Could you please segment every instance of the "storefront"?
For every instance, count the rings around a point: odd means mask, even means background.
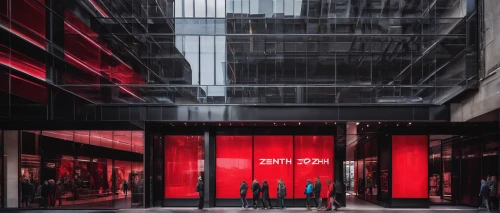
[[[304,207],[306,203],[304,192],[306,181],[318,178],[322,184],[321,197],[327,198],[327,180],[336,183],[336,193],[341,204],[345,205],[345,195],[347,191],[364,200],[386,207],[428,207],[433,204],[476,205],[479,181],[488,176],[498,176],[500,145],[497,135],[490,126],[441,128],[443,135],[439,135],[431,128],[420,126],[402,128],[397,125],[377,128],[376,134],[358,133],[352,161],[346,158],[345,125],[303,125],[297,124],[250,126],[216,125],[179,126],[148,123],[144,130],[129,128],[118,130],[83,130],[79,127],[72,130],[1,130],[2,170],[1,198],[6,200],[4,208],[26,208],[25,197],[31,198],[30,208],[57,206],[61,208],[106,209],[156,207],[194,207],[198,204],[197,178],[202,176],[205,189],[205,207],[240,207],[240,185],[244,180],[249,187],[255,179],[262,185],[263,181],[267,181],[272,202],[276,203],[277,179],[282,179],[287,187],[286,207]],[[252,196],[249,191],[246,198],[251,202]],[[472,133],[455,136],[455,132]]]
[[[144,132],[135,130],[32,130],[4,130],[2,137],[4,155],[2,159],[5,163],[2,171],[6,178],[6,182],[2,182],[3,196],[7,200],[6,207],[35,208],[49,208],[54,207],[69,209],[75,208],[94,209],[111,208],[144,208],[144,167],[143,163],[144,143]]]
[[[276,199],[277,182],[280,177],[287,187],[286,206],[305,206],[304,190],[307,179],[313,181],[319,177],[322,184],[321,196],[326,198],[327,188],[326,180],[334,181],[335,128],[325,128],[325,131],[312,134],[290,131],[297,128],[290,127],[290,129],[270,128],[264,131],[260,128],[242,128],[220,129],[214,132],[216,136],[209,136],[214,138],[214,161],[207,166],[215,166],[214,185],[214,206],[241,206],[240,199],[240,186],[244,180],[250,188],[254,179],[262,185],[263,181],[268,182],[271,199]],[[193,134],[191,135],[171,133],[163,136],[164,148],[164,179],[163,183],[164,197],[163,206],[193,206],[197,201],[198,195],[195,190],[198,176],[207,177],[206,171],[205,152],[207,151],[205,146],[206,136]],[[249,191],[246,196],[250,201],[253,195]]]
[[[480,202],[478,196],[481,179],[493,178],[497,179],[499,168],[500,141],[494,127],[490,125],[476,125],[435,128],[410,126],[401,127],[397,126],[379,128],[378,133],[355,145],[354,164],[354,194],[359,198],[386,207],[411,207],[426,208],[430,205],[461,205],[476,206]]]

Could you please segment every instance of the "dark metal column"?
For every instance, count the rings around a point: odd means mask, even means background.
[[[143,196],[145,206],[143,207],[148,208],[153,206],[152,202],[153,186],[153,181],[152,183],[153,177],[153,149],[154,137],[154,133],[147,129],[144,133],[144,153],[143,157],[144,169],[144,198]]]
[[[203,177],[204,181],[204,207],[215,207],[215,167],[216,163],[215,152],[215,130],[213,127],[205,128],[204,135],[204,173]]]
[[[337,123],[337,131],[335,144],[334,161],[334,176],[336,187],[336,199],[342,206],[346,206],[346,189],[344,181],[344,164],[343,164],[346,160],[346,123]]]

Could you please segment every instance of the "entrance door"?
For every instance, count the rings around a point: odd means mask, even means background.
[[[481,163],[481,159],[480,155],[481,151],[481,145],[479,137],[472,137],[468,138],[463,138],[461,145],[461,151],[460,174],[461,180],[460,189],[461,195],[460,202],[463,204],[473,206],[477,206],[479,202],[479,197],[478,197],[481,178]]]
[[[346,185],[346,189],[347,193],[352,194],[353,194],[354,190],[354,161],[345,161],[344,164],[344,182]]]

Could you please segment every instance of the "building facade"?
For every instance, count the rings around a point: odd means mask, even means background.
[[[0,0],[0,120],[2,156],[0,194],[1,208],[35,208],[60,204],[63,208],[143,208],[159,206],[195,206],[197,202],[196,181],[200,175],[205,181],[205,206],[239,206],[239,187],[243,180],[249,185],[255,179],[269,182],[273,201],[278,177],[287,184],[286,206],[304,206],[304,181],[318,177],[325,184],[321,192],[326,197],[326,179],[336,182],[339,195],[346,192],[385,207],[426,207],[433,204],[477,205],[472,197],[481,178],[499,175],[500,157],[498,87],[496,83],[494,10],[499,4],[492,0],[145,0]]]

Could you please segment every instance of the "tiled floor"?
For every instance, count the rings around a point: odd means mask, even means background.
[[[142,212],[147,213],[192,213],[199,212],[222,213],[234,213],[267,212],[284,212],[281,210],[256,210],[250,209],[228,208],[212,208],[203,210],[199,210],[192,208],[152,208],[148,209],[134,209],[112,210],[12,210],[12,212],[41,213],[46,213],[50,212],[61,213],[63,212],[76,213],[116,213]],[[361,213],[368,212],[381,213],[388,212],[392,213],[401,212],[409,213],[418,212],[441,213],[446,212],[458,212],[462,213],[471,212],[480,212],[476,208],[457,206],[432,206],[428,209],[389,209],[378,206],[350,196],[347,197],[347,208],[342,208],[337,212],[344,212]],[[316,212],[316,210],[308,211],[303,208],[290,208],[283,211],[297,212]]]

